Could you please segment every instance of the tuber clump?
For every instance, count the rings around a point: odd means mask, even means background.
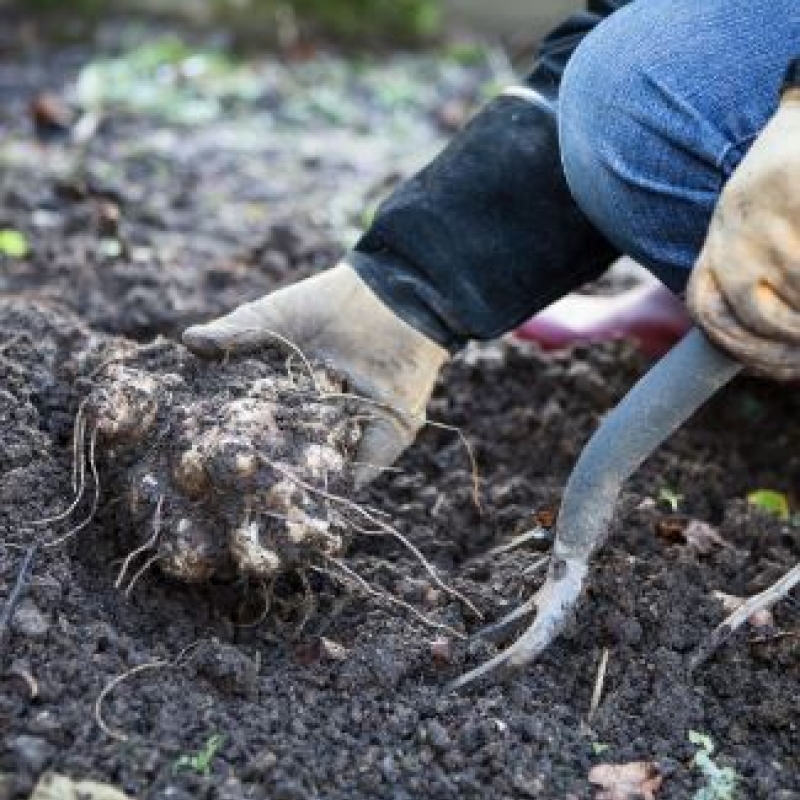
[[[343,382],[320,366],[313,374],[287,370],[284,354],[271,351],[230,363],[209,363],[198,360],[177,344],[162,342],[157,346],[124,353],[116,364],[113,352],[97,370],[83,411],[85,427],[96,435],[99,472],[103,476],[104,492],[121,497],[120,525],[130,531],[136,549],[151,541],[161,570],[180,580],[197,584],[219,574],[236,574],[260,581],[343,554],[347,539],[347,526],[331,500],[339,491],[347,493],[353,487],[349,468],[360,434],[356,411],[343,392]]]

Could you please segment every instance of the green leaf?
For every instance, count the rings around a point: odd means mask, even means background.
[[[692,730],[690,730],[688,734],[689,741],[693,744],[700,747],[708,753],[714,753],[714,746],[712,738],[706,734]]]
[[[610,749],[610,745],[605,743],[599,742],[592,742],[591,745],[593,753],[596,757],[601,755]]]
[[[729,767],[719,767],[711,757],[715,748],[713,741],[708,735],[692,730],[688,733],[689,740],[701,749],[695,754],[692,764],[704,777],[704,785],[700,787],[694,796],[692,800],[734,800],[736,785],[738,777],[735,771]]]
[[[790,509],[787,497],[782,493],[771,490],[759,490],[751,492],[747,495],[747,499],[750,504],[760,508],[765,511],[774,515],[783,521],[788,521],[790,518]]]
[[[679,509],[680,504],[685,497],[668,487],[664,487],[659,491],[658,501],[667,505],[673,513],[676,513]]]
[[[196,753],[191,755],[187,754],[182,755],[174,762],[173,769],[176,772],[182,769],[190,770],[202,776],[207,776],[210,774],[212,761],[223,743],[224,737],[219,734],[214,734],[208,740],[203,748]]]
[[[29,246],[26,237],[20,232],[13,229],[0,229],[0,254],[4,255],[11,258],[22,258],[29,254]]]

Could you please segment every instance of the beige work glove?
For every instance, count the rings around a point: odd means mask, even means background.
[[[755,371],[763,375],[784,380],[800,378],[800,90],[794,89],[785,93],[779,110],[762,132],[723,190],[711,222],[708,236],[688,286],[688,303],[693,316],[715,342]]]
[[[354,391],[387,407],[371,406],[365,411],[373,418],[365,428],[356,458],[355,473],[356,484],[360,486],[373,479],[396,459],[415,438],[425,419],[425,410],[440,368],[448,358],[448,352],[399,318],[368,288],[349,265],[344,262],[332,269],[249,303],[208,324],[190,327],[182,334],[185,345],[199,355],[210,356],[252,350],[267,343],[275,344],[277,334],[291,342],[309,357],[319,359],[348,378]]]

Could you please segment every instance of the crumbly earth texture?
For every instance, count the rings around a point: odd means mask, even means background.
[[[116,586],[126,557],[153,535],[158,497],[139,522],[130,514],[130,486],[139,466],[161,476],[163,545],[177,540],[166,500],[179,498],[170,451],[97,444],[102,493],[92,522],[60,546],[37,551],[18,611],[0,649],[0,798],[24,798],[45,770],[111,782],[136,798],[330,800],[430,798],[594,798],[587,774],[597,763],[655,762],[664,778],[657,800],[691,799],[705,784],[687,734],[692,730],[712,737],[716,764],[736,770],[741,798],[795,800],[800,796],[800,613],[795,594],[775,609],[774,629],[747,628],[693,676],[686,670],[690,656],[726,613],[715,591],[744,597],[766,587],[800,559],[798,520],[782,520],[747,504],[747,493],[764,487],[784,492],[798,509],[800,404],[797,391],[745,379],[737,381],[653,456],[626,486],[608,542],[593,563],[579,617],[539,662],[507,683],[453,696],[443,690],[447,681],[495,651],[490,643],[454,635],[477,632],[482,622],[440,587],[396,537],[355,532],[342,560],[373,587],[406,601],[449,634],[328,571],[289,569],[270,584],[226,565],[201,583],[187,583],[154,566],[132,580],[157,550],[140,553]],[[69,524],[32,527],[30,522],[62,512],[72,500],[73,429],[81,400],[133,370],[156,381],[156,395],[174,398],[158,412],[177,426],[192,405],[216,395],[214,426],[225,428],[225,405],[249,396],[252,378],[291,375],[303,385],[303,365],[252,361],[194,367],[175,345],[163,342],[135,351],[133,341],[175,334],[188,319],[210,318],[222,308],[319,268],[321,251],[339,247],[307,214],[301,185],[319,182],[327,193],[365,175],[341,152],[298,158],[268,125],[258,129],[275,158],[231,149],[218,131],[174,129],[136,115],[110,115],[85,150],[92,178],[76,193],[48,169],[72,144],[36,144],[25,114],[29,97],[42,87],[67,91],[79,66],[96,52],[77,45],[46,50],[10,24],[0,29],[0,145],[36,152],[37,158],[4,171],[1,225],[26,231],[32,252],[0,265],[0,465],[0,612],[18,576],[24,546],[36,538],[67,533]],[[611,344],[548,357],[510,342],[468,349],[448,367],[429,410],[431,418],[460,428],[472,443],[481,477],[481,511],[473,503],[469,460],[454,432],[428,427],[393,471],[353,500],[395,526],[436,566],[443,581],[465,594],[492,622],[538,587],[543,553],[532,546],[493,556],[488,552],[525,526],[553,516],[570,467],[596,424],[648,365],[628,345]],[[129,249],[111,257],[101,246],[98,214],[117,178],[120,234]],[[294,123],[286,107],[298,97],[278,87],[251,110],[335,141],[321,121]],[[697,549],[679,533],[687,519],[714,525],[725,544]],[[348,91],[373,114],[375,137],[384,140],[391,118],[365,91]],[[193,385],[193,368],[243,381],[237,390]],[[264,208],[284,220],[280,230],[242,212],[269,191]],[[597,711],[588,719],[593,689],[604,650],[609,661]],[[216,190],[240,204],[232,217],[208,213]],[[92,374],[114,350],[141,354]],[[452,68],[426,82],[425,87],[451,85]],[[78,524],[92,509],[88,492],[72,519]],[[187,145],[180,155],[162,148],[169,135]],[[234,526],[213,526],[221,550]],[[415,107],[403,110],[425,128],[428,113]],[[658,496],[679,494],[677,515]],[[229,496],[237,523],[244,497]],[[157,420],[145,438],[163,443]],[[323,62],[321,84],[335,70]],[[246,248],[260,230],[260,249]]]

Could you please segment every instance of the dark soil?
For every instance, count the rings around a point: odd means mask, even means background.
[[[194,587],[151,570],[127,594],[114,587],[121,563],[132,545],[122,486],[111,481],[93,522],[62,546],[37,551],[25,594],[0,653],[0,797],[21,798],[47,769],[110,781],[138,798],[591,798],[587,775],[594,763],[653,759],[666,777],[658,798],[689,799],[702,783],[687,732],[704,732],[718,745],[714,758],[740,775],[740,798],[800,798],[800,608],[790,598],[775,610],[776,631],[744,631],[692,676],[688,659],[725,614],[713,591],[743,596],[764,588],[800,559],[800,529],[747,505],[746,493],[761,487],[796,493],[800,478],[800,402],[795,391],[740,379],[649,460],[626,487],[608,544],[594,563],[578,620],[538,662],[509,682],[453,697],[443,690],[447,681],[494,651],[478,637],[464,642],[330,576],[312,571],[285,575],[270,595],[247,579],[222,575]],[[15,43],[0,63],[0,134],[20,152],[40,154],[6,169],[0,189],[0,225],[27,232],[32,255],[0,262],[0,536],[0,610],[16,579],[26,545],[63,528],[34,529],[31,522],[64,509],[71,497],[72,429],[78,404],[93,385],[85,380],[105,347],[131,347],[114,333],[141,341],[174,334],[183,326],[320,268],[340,251],[329,220],[317,221],[293,188],[292,168],[305,185],[357,180],[340,153],[308,165],[281,149],[272,183],[265,177],[264,152],[232,155],[206,132],[206,150],[192,149],[199,131],[178,132],[190,145],[165,155],[166,173],[148,155],[135,169],[122,144],[151,134],[156,123],[136,115],[109,119],[93,139],[88,160],[114,164],[121,174],[117,188],[60,177],[51,165],[73,152],[69,142],[36,143],[26,106],[35,91],[67,87],[87,50],[67,47],[44,53],[35,37],[26,49]],[[431,418],[462,428],[475,450],[481,474],[482,512],[473,503],[469,460],[457,435],[429,427],[397,467],[358,498],[383,512],[491,622],[534,591],[544,572],[524,573],[543,553],[526,548],[490,558],[488,551],[533,522],[552,518],[571,465],[600,418],[647,366],[640,356],[620,342],[546,358],[527,346],[506,342],[468,349],[448,368],[429,411]],[[415,558],[390,537],[355,536],[346,562],[373,585],[404,600],[441,625],[472,634],[482,623],[433,583]],[[729,545],[702,553],[656,532],[675,516],[655,499],[664,487],[681,494],[680,517],[710,522]],[[226,195],[244,205],[255,187],[274,192],[268,217],[251,224],[238,217],[209,216],[204,203],[223,175]],[[202,750],[215,735],[223,737],[206,776],[177,762]],[[603,649],[610,658],[602,700],[591,722],[586,719]],[[155,662],[168,665],[138,671],[107,694],[100,713],[109,733],[99,726],[93,706],[104,687],[124,672]],[[123,243],[119,253],[99,245],[109,237]],[[100,470],[112,475],[116,464],[103,454]],[[436,128],[417,107],[421,128]]]

